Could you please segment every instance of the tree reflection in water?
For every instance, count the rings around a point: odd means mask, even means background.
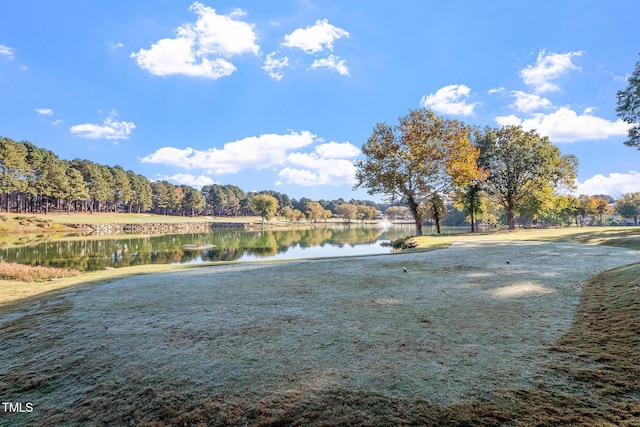
[[[256,259],[287,255],[288,251],[297,253],[306,248],[325,248],[322,256],[339,256],[344,248],[356,248],[366,245],[375,245],[377,253],[388,253],[390,249],[380,246],[381,241],[395,240],[410,234],[411,228],[399,226],[384,230],[374,226],[360,226],[353,225],[280,230],[249,231],[234,229],[217,229],[207,233],[181,234],[149,236],[112,236],[108,238],[68,237],[56,239],[48,236],[41,242],[34,241],[3,244],[0,254],[5,261],[25,264],[71,268],[83,271],[93,271],[111,267],[120,267],[151,264],[184,263],[222,261],[236,261],[243,258]],[[201,250],[184,250],[183,244],[214,244],[214,248]],[[357,250],[349,253],[357,254]]]

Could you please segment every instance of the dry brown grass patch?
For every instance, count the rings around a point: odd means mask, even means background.
[[[81,274],[81,272],[76,270],[51,267],[37,266],[32,266],[15,263],[10,263],[0,260],[0,280],[5,280],[27,282],[39,282],[56,279],[76,276]]]

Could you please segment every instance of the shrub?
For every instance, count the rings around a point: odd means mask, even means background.
[[[405,236],[407,237],[400,238],[392,242],[391,245],[394,249],[401,249],[406,247],[405,244],[406,241],[412,238],[412,236]]]

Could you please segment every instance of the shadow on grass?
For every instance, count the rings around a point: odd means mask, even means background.
[[[552,242],[569,242],[593,244],[625,248],[636,250],[640,250],[640,227],[636,227],[632,228],[628,227],[618,229],[609,227],[602,229],[596,227],[591,228],[587,228],[583,231],[578,232],[571,234],[555,236],[546,236],[537,238],[537,240]]]

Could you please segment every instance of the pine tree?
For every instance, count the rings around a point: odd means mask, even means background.
[[[20,192],[24,192],[28,187],[27,177],[33,172],[27,161],[27,148],[22,144],[16,142],[8,138],[0,137],[0,191],[6,196],[6,211],[10,212],[10,194],[15,191]]]

